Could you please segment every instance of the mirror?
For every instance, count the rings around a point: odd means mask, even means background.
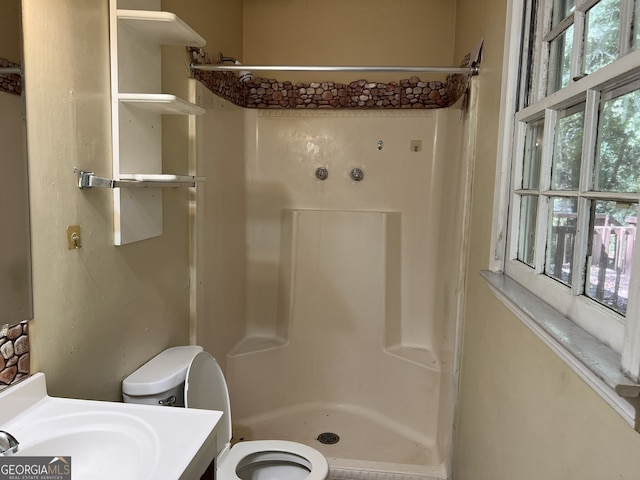
[[[23,81],[22,76],[14,70],[22,64],[21,0],[1,0],[0,6],[0,159],[2,166],[0,170],[0,325],[12,325],[32,317],[31,267],[29,213],[25,118],[24,114]]]

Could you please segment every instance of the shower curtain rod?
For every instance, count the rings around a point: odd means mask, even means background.
[[[192,63],[190,68],[194,70],[211,71],[297,71],[322,72],[397,72],[420,73],[464,74],[477,75],[479,72],[479,68],[476,64],[470,67],[446,67],[412,66],[334,66],[300,65],[296,66],[288,65],[237,65],[209,64],[196,64]]]
[[[17,74],[21,75],[22,73],[21,69],[18,67],[0,67],[0,75],[7,74]]]

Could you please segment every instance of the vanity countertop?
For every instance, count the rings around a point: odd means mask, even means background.
[[[114,478],[135,480],[148,479],[158,480],[199,479],[216,455],[216,441],[217,427],[223,412],[215,411],[53,397],[47,394],[45,374],[37,373],[22,381],[0,392],[0,428],[14,436],[20,444],[18,452],[12,457],[0,457],[0,464],[7,459],[18,461],[18,456],[71,457],[71,470],[74,480],[105,480]]]

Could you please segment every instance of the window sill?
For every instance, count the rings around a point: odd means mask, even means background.
[[[640,400],[636,384],[623,374],[620,368],[620,354],[598,340],[506,275],[489,271],[480,271],[481,275],[489,283],[491,291],[535,334],[610,405],[627,423],[640,432],[640,419],[637,414],[640,410]],[[630,392],[636,396],[622,397],[617,392],[626,395]]]

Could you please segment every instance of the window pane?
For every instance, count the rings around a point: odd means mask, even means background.
[[[575,0],[554,0],[552,20],[552,29],[556,26],[566,17],[575,10]]]
[[[547,96],[569,85],[571,74],[570,70],[571,62],[571,56],[573,40],[573,24],[567,30],[550,42],[549,67],[547,83]]]
[[[602,0],[587,12],[585,31],[584,63],[583,68],[584,74],[589,74],[610,63],[618,57],[618,45],[620,22],[620,0]]]
[[[522,196],[520,207],[520,222],[517,259],[533,267],[535,248],[535,237],[538,197],[534,196]]]
[[[537,47],[536,35],[538,18],[536,14],[532,14],[528,21],[523,26],[521,41],[521,72],[519,81],[518,102],[518,109],[528,106],[533,100],[534,76],[537,74],[536,61],[539,54]],[[531,0],[531,11],[536,12],[539,3],[544,0]]]
[[[598,146],[595,171],[596,175],[594,188],[598,191],[619,192],[640,192],[640,89],[621,96],[607,101],[603,103],[598,131]]]
[[[551,188],[555,190],[577,190],[579,185],[584,121],[584,111],[582,110],[574,113],[558,117],[556,128],[554,150],[552,164],[552,169]]]
[[[544,122],[544,118],[528,123],[525,138],[525,144],[524,161],[522,177],[522,183],[521,188],[526,189],[537,189],[539,186],[543,136]]]
[[[568,285],[571,281],[573,269],[573,253],[577,219],[577,199],[573,198],[562,198],[556,197],[551,200],[550,206],[551,210],[549,218],[549,223],[545,269],[545,274]]]
[[[636,234],[638,205],[609,201],[594,201],[591,230],[592,245],[589,263],[589,283],[587,292],[588,296],[624,315],[627,308],[629,284],[634,243]]]

